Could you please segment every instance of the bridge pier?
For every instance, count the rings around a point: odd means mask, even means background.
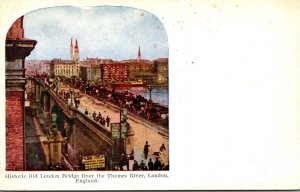
[[[68,140],[70,139],[68,139],[70,127],[69,123],[70,124],[66,118],[64,121],[64,127],[63,125],[65,132],[65,134],[63,146],[63,154],[67,155],[68,153]]]
[[[40,89],[40,85],[38,84],[36,84],[35,89],[35,100],[36,102],[40,102],[40,94],[41,96]]]
[[[50,111],[49,111],[51,115],[53,112],[52,110],[55,104],[55,100],[51,97],[50,98]]]
[[[41,95],[40,85],[36,82],[37,81],[33,79],[32,81],[31,79],[31,86],[32,88],[30,94],[30,101],[33,114],[39,114],[41,111],[39,109],[41,105],[40,101]]]
[[[34,99],[40,101],[38,108],[44,112],[39,115],[41,124],[44,124],[44,131],[48,126],[48,133],[43,143],[45,146],[44,151],[48,165],[59,165],[59,163],[70,166],[72,170],[79,170],[82,168],[81,164],[83,156],[98,155],[105,155],[107,159],[111,158],[111,149],[112,141],[110,137],[110,132],[100,125],[79,111],[74,107],[68,106],[68,103],[64,99],[57,95],[53,89],[49,87],[42,81],[36,80],[34,87],[35,91],[35,97],[36,97],[41,99]],[[51,122],[51,117],[55,112],[56,116],[56,129],[54,132]],[[128,144],[133,144],[133,137],[128,139]],[[68,164],[63,164],[62,159],[66,160]],[[133,146],[128,150],[133,149]],[[55,138],[55,133],[57,137]],[[38,97],[38,93],[40,93]]]
[[[49,112],[50,104],[50,95],[46,92],[44,92],[43,105],[43,113],[45,118],[46,118],[50,116]]]
[[[36,89],[35,91],[36,84],[35,80],[31,79],[33,78],[28,78],[29,84],[28,90],[25,91],[28,91],[28,96],[31,101],[35,101]]]
[[[49,162],[48,166],[50,166],[50,169],[54,169],[61,168],[62,164],[62,145],[64,141],[63,137],[62,137],[61,133],[58,129],[58,115],[56,114],[51,114],[51,129],[49,132],[48,142],[49,152]]]
[[[62,148],[63,138],[60,132],[58,131],[52,130],[49,137],[49,143],[50,155],[49,153],[50,158],[49,159],[50,165],[54,166],[58,166],[61,167],[62,163]]]

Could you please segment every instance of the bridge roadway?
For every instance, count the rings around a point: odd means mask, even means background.
[[[37,81],[44,87],[44,89],[48,91],[51,96],[56,102],[63,111],[66,116],[71,119],[76,119],[85,125],[98,136],[101,138],[106,142],[111,145],[112,143],[112,141],[110,137],[110,131],[109,131],[102,126],[98,124],[94,121],[86,117],[80,110],[76,110],[75,107],[70,108],[68,103],[52,89],[46,84],[42,81],[41,80]]]
[[[166,152],[164,156],[162,156],[161,161],[166,164],[168,163],[169,159],[169,150],[168,131],[164,128],[158,126],[135,115],[130,113],[127,120],[135,132],[134,139],[134,145],[135,159],[139,162],[142,160],[147,163],[148,161],[143,158],[143,150],[146,140],[150,146],[149,151],[149,155],[152,159],[156,159],[153,153],[159,151],[160,146],[164,143],[166,148]],[[111,120],[110,123],[118,123],[120,120],[120,108],[111,104],[106,102],[100,101],[84,93],[79,90],[75,89],[75,93],[78,98],[80,98],[80,104],[77,110],[81,114],[80,117],[81,118],[87,108],[89,115],[83,115],[88,117],[93,123],[100,124],[93,120],[92,114],[94,111],[98,114],[99,111],[103,117],[109,116]],[[60,84],[59,89],[67,92],[71,89],[69,86],[64,84]],[[108,142],[111,142],[111,139],[107,137],[110,132],[110,127],[104,126],[106,127],[100,126],[106,129],[106,133],[104,137],[108,139]],[[99,131],[95,130],[95,133],[99,134]],[[56,92],[51,89],[52,94]],[[70,100],[69,98],[68,104],[70,104]],[[66,103],[65,101],[61,101],[58,103],[62,102]],[[67,111],[67,115],[71,115]],[[55,98],[57,99],[57,94]],[[103,134],[99,136],[103,136]]]

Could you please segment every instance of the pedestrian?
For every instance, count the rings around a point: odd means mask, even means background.
[[[156,157],[156,161],[154,163],[154,170],[160,170],[161,168],[161,163],[158,159],[158,157]]]
[[[77,100],[78,99],[74,98],[74,102],[76,109],[77,107]]]
[[[85,111],[85,115],[88,115],[88,110],[86,109]]]
[[[123,166],[126,164],[124,160],[124,155],[122,152],[121,156],[120,163],[119,161],[120,170],[123,170]]]
[[[99,111],[98,116],[99,121],[102,117],[101,113]]]
[[[129,169],[129,164],[130,156],[129,153],[126,157],[126,165],[128,171]]]
[[[134,150],[132,150],[132,152],[130,154],[130,158],[128,159],[133,160],[134,160]]]
[[[108,116],[106,117],[107,127],[109,127],[110,119]]]
[[[166,149],[164,143],[163,143],[160,148],[159,150],[161,154],[163,154],[164,157],[165,155],[165,153]]]
[[[100,122],[101,125],[105,126],[105,118],[103,117],[101,117]]]
[[[145,159],[149,158],[148,157],[149,149],[150,145],[148,145],[148,141],[147,140],[144,147],[144,151]]]
[[[139,170],[139,166],[137,161],[135,160],[134,159],[133,170]]]
[[[92,116],[93,116],[94,121],[96,118],[96,112],[94,111]]]
[[[141,170],[148,170],[147,166],[146,165],[142,159],[141,162],[140,166],[139,166]]]
[[[150,157],[148,164],[149,171],[150,170],[154,170],[154,165],[151,158]]]
[[[78,97],[77,102],[77,107],[75,108],[78,108],[80,104],[80,101]]]
[[[166,150],[164,143],[163,143],[160,148],[160,152],[162,152]]]

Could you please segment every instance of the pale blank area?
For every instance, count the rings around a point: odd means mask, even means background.
[[[170,100],[170,170],[168,180],[151,179],[145,180],[107,180],[96,185],[83,185],[75,184],[71,181],[62,186],[59,180],[47,180],[47,183],[33,182],[14,182],[16,188],[20,189],[25,188],[36,189],[40,188],[55,189],[71,188],[76,189],[113,189],[137,189],[291,189],[300,188],[300,77],[300,60],[299,56],[300,44],[300,1],[209,1],[163,1],[150,3],[131,1],[126,2],[106,1],[108,5],[124,5],[144,9],[156,15],[165,26],[168,35],[170,52],[169,58]],[[86,5],[102,5],[95,1]],[[1,141],[1,155],[5,150]],[[79,5],[79,1],[74,1],[71,5]],[[47,2],[50,6],[58,3]],[[48,5],[43,2],[39,6]],[[3,142],[4,134],[0,134]],[[0,170],[4,170],[2,162]],[[5,9],[1,5],[1,12]],[[11,13],[4,11],[5,15]]]
[[[184,174],[175,178],[184,177],[186,182],[193,186],[198,186],[216,189],[274,189],[283,188],[288,189],[300,187],[300,149],[299,108],[300,85],[299,78],[300,60],[299,56],[300,44],[299,29],[300,25],[299,2],[293,1],[252,1],[241,3],[226,3],[218,1],[208,3],[200,2],[195,10],[187,6],[183,13],[196,19],[187,19],[183,21],[182,28],[177,34],[169,33],[170,43],[172,38],[177,39],[172,46],[178,47],[178,52],[170,55],[171,59],[176,62],[176,67],[170,72],[175,81],[171,83],[171,99],[170,106],[174,106],[177,110],[170,112],[171,129],[176,131],[176,138],[171,138],[171,144],[177,144],[170,153],[173,160],[173,155],[180,159],[180,163],[174,162],[171,167]],[[190,163],[186,166],[179,166],[186,161]],[[181,138],[186,138],[182,142],[178,142]]]

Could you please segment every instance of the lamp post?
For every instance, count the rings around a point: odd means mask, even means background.
[[[56,90],[57,88],[57,79],[55,78],[53,83],[54,83]]]
[[[50,164],[53,166],[52,169],[61,169],[62,153],[61,148],[63,140],[63,138],[61,135],[57,125],[57,119],[58,115],[56,113],[52,113],[52,129],[49,136],[49,166]]]
[[[50,132],[48,126],[46,126],[46,131],[48,139],[49,138]]]
[[[78,82],[77,78],[74,78],[74,87],[78,86],[77,85],[77,80]]]
[[[126,145],[127,129],[127,119],[128,109],[126,108],[124,108],[120,110],[120,136],[122,143],[122,144],[120,142],[121,151],[120,149],[122,155],[123,151],[126,155]],[[124,147],[124,149],[122,146],[123,143]]]
[[[59,84],[59,80],[56,78],[54,82],[54,83],[56,87],[56,92],[58,95]]]
[[[72,108],[73,104],[73,99],[74,89],[72,88],[70,88],[70,92],[69,90],[70,94],[71,98],[70,96],[71,101],[70,105]]]
[[[151,95],[153,88],[153,86],[152,85],[148,85],[149,97],[149,101],[152,101]]]

